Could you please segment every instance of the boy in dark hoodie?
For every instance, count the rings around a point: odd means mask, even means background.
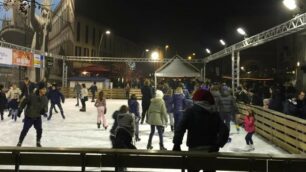
[[[65,119],[65,118],[62,106],[61,107],[61,102],[64,103],[65,99],[63,95],[58,89],[54,83],[52,86],[52,90],[50,90],[48,94],[48,98],[51,102],[51,107],[50,107],[48,120],[50,120],[52,116],[52,110],[55,106],[56,104],[59,108],[63,119]]]
[[[48,108],[48,100],[46,96],[45,97],[46,91],[46,87],[43,83],[39,83],[37,91],[33,94],[30,94],[29,96],[22,100],[18,111],[19,118],[24,108],[27,107],[25,111],[25,116],[23,128],[20,135],[18,144],[16,145],[19,147],[21,146],[23,141],[29,130],[32,126],[33,125],[36,130],[37,134],[36,141],[36,145],[37,147],[41,147],[41,143],[40,142],[42,135],[42,122],[41,115],[45,114],[47,112]]]

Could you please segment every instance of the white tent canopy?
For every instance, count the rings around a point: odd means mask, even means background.
[[[157,77],[171,77],[175,78],[180,77],[192,77],[196,78],[197,77],[201,77],[200,71],[194,66],[187,61],[185,60],[181,57],[177,55],[170,60],[158,69],[155,72],[155,87],[157,83]]]

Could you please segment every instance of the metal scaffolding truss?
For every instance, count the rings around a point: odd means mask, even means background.
[[[272,28],[268,30],[262,32],[258,34],[251,37],[247,38],[242,41],[235,44],[203,59],[205,63],[209,63],[209,62],[223,57],[229,55],[234,51],[240,51],[248,48],[257,46],[268,42],[297,32],[305,29],[306,27],[306,13],[299,15],[288,21]]]
[[[166,62],[170,60],[171,59],[153,60],[150,58],[144,58],[126,57],[95,57],[77,56],[68,56],[64,58],[66,61],[83,62],[127,62],[125,63],[134,62]],[[188,60],[188,62],[193,63],[202,63],[205,61],[202,59],[194,59],[192,60]]]

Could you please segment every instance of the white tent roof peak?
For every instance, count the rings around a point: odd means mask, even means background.
[[[155,72],[155,76],[160,77],[200,77],[200,73],[198,69],[187,61],[178,55],[177,55],[172,58],[166,63],[158,69]]]

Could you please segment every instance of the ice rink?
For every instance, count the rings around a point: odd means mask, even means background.
[[[50,121],[43,117],[43,136],[41,142],[43,147],[85,147],[108,148],[112,148],[109,139],[109,131],[113,123],[112,113],[122,105],[127,104],[127,100],[115,100],[107,99],[107,113],[106,115],[109,126],[106,131],[103,127],[99,130],[96,123],[97,117],[97,113],[93,103],[89,101],[87,103],[87,112],[79,112],[80,107],[75,107],[76,101],[75,99],[67,99],[63,106],[66,119],[64,120],[59,113],[53,115]],[[7,111],[4,116],[6,118],[2,121],[0,121],[0,129],[1,133],[0,142],[0,146],[15,146],[18,141],[19,135],[23,125],[22,118],[18,118],[16,122],[7,117]],[[286,152],[274,145],[270,145],[266,140],[255,134],[253,138],[255,147],[254,153],[279,154],[285,154]],[[242,128],[238,134],[232,125],[231,135],[232,141],[223,148],[222,147],[221,152],[231,152],[233,149],[245,147],[245,133]],[[148,124],[140,125],[140,133],[141,141],[136,143],[136,147],[139,149],[146,149],[150,129]],[[24,141],[23,146],[28,147],[36,146],[36,133],[34,128],[32,127]],[[165,130],[164,138],[165,146],[168,150],[171,150],[173,145],[172,142],[173,134],[168,126]],[[157,134],[153,138],[153,149],[159,150],[159,140]],[[187,150],[185,142],[182,146],[182,150]],[[169,172],[173,170],[165,170]],[[139,101],[140,105],[141,101]]]

